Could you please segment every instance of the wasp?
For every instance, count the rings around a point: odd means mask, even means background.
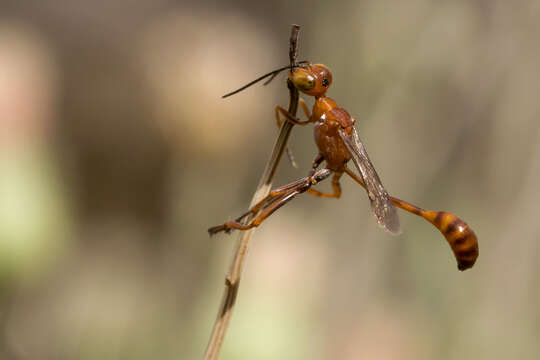
[[[236,219],[207,229],[211,235],[224,231],[229,233],[234,230],[247,230],[258,226],[278,209],[301,193],[306,193],[327,198],[340,198],[342,193],[340,180],[344,173],[366,189],[372,211],[380,225],[395,236],[401,232],[396,207],[419,216],[430,222],[443,234],[450,246],[457,260],[459,270],[465,270],[473,266],[479,254],[477,237],[468,224],[450,212],[425,210],[412,204],[389,195],[382,183],[355,128],[355,119],[326,94],[333,81],[332,74],[329,68],[322,64],[312,64],[307,61],[301,61],[296,66],[284,67],[273,71],[224,96],[228,97],[270,76],[266,84],[280,72],[289,68],[288,78],[301,93],[314,98],[314,104],[311,111],[301,97],[299,101],[307,120],[301,120],[293,116],[285,109],[279,106],[275,106],[275,114],[278,127],[285,120],[301,126],[313,124],[315,141],[318,151],[307,176],[271,191],[267,196]],[[325,193],[313,188],[316,184],[332,176],[332,193]],[[352,161],[358,172],[358,175],[347,166]],[[247,221],[248,216],[254,216]]]

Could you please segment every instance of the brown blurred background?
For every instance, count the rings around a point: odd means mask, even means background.
[[[236,235],[208,237],[206,229],[246,210],[277,133],[272,107],[288,103],[283,74],[267,87],[257,86],[224,101],[219,96],[274,68],[287,64],[290,23],[301,24],[300,58],[325,63],[333,70],[334,84],[329,93],[357,119],[357,128],[389,192],[428,209],[454,211],[472,226],[480,239],[480,256],[474,268],[461,274],[443,237],[430,224],[402,212],[403,235],[394,238],[379,229],[370,213],[364,190],[348,179],[343,180],[344,197],[337,202],[303,195],[279,211],[256,232],[238,300],[221,359],[536,359],[540,357],[540,268],[539,264],[540,140],[540,5],[539,1],[469,0],[446,2],[431,0],[252,2],[137,0],[106,1],[2,0],[0,10],[0,359],[201,359],[217,310]],[[301,168],[295,169],[283,160],[275,185],[304,176],[316,152],[311,128],[295,128],[290,143]]]

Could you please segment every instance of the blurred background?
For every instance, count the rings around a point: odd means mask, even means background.
[[[357,128],[389,193],[428,209],[453,211],[470,224],[480,239],[480,256],[474,269],[461,273],[442,234],[424,220],[401,211],[403,234],[394,238],[376,226],[364,190],[345,177],[341,200],[327,200],[304,195],[284,207],[256,230],[237,304],[220,359],[537,359],[540,355],[540,285],[538,204],[540,200],[540,102],[540,2],[532,0],[385,1],[297,2],[124,0],[116,1],[3,0],[0,6],[0,359],[200,359],[204,352],[219,305],[237,234],[209,237],[205,230],[246,210],[278,133],[272,109],[289,101],[283,74],[266,87],[258,85],[223,101],[220,96],[287,62],[290,23],[301,24],[299,57],[330,66],[335,80],[328,94],[357,119]],[[274,184],[279,185],[304,176],[317,152],[311,128],[294,128],[290,143],[300,169],[283,160]]]

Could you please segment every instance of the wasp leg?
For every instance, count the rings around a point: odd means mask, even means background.
[[[262,209],[267,207],[273,203],[278,200],[278,198],[283,196],[301,186],[305,184],[308,178],[303,178],[289,184],[279,187],[273,190],[264,198],[256,204],[243,214],[236,218],[234,222],[239,222],[243,219],[249,215],[254,215]]]
[[[341,172],[335,172],[332,181],[333,194],[324,193],[314,189],[309,189],[308,188],[307,193],[317,196],[327,198],[340,198],[341,196],[341,188],[340,183],[339,181],[343,173]]]
[[[279,106],[276,106],[275,111],[277,126],[281,128],[282,121],[280,116],[280,112],[284,113],[288,120],[295,124],[300,125],[304,125],[310,122],[310,116],[309,110],[303,99],[300,98],[299,101],[300,102],[304,112],[308,118],[308,121],[299,121],[290,115],[287,110]],[[287,147],[286,150],[287,155],[291,164],[295,168],[299,168],[296,162],[293,154],[289,147]]]
[[[278,122],[278,126],[281,126],[281,122],[280,113],[287,118],[287,120],[296,125],[306,125],[312,122],[311,117],[308,117],[308,120],[303,121],[299,120],[291,115],[287,110],[277,105],[275,109],[277,124]],[[304,111],[304,113],[307,109],[307,105]],[[305,107],[305,102],[304,105]]]
[[[308,119],[307,121],[301,121],[293,117],[289,114],[287,110],[279,106],[276,106],[275,110],[275,114],[278,127],[281,127],[282,120],[279,114],[280,112],[284,114],[288,119],[288,120],[297,125],[305,125],[311,122],[311,115],[310,111],[305,102],[302,98],[299,98],[299,103],[300,103],[304,113]]]
[[[262,212],[247,224],[243,224],[239,222],[235,221],[228,221],[222,225],[215,227],[209,229],[208,232],[212,235],[218,232],[223,231],[229,232],[235,229],[238,230],[247,230],[258,226],[268,217],[274,212],[286,203],[294,198],[297,194],[301,193],[297,190],[294,190],[283,196],[269,206]]]
[[[310,111],[305,102],[302,98],[299,98],[299,102],[302,107],[304,113],[308,119],[311,119],[311,115]]]
[[[247,230],[258,226],[278,209],[294,198],[298,194],[305,192],[312,186],[325,179],[332,173],[327,169],[323,169],[318,171],[313,175],[301,179],[289,184],[276,189],[258,203],[256,204],[245,213],[234,221],[228,221],[221,225],[215,226],[208,229],[210,235],[223,231],[229,232],[235,229],[240,230]],[[239,220],[250,214],[254,214],[260,211],[262,208],[262,212],[260,213],[246,224],[242,224]]]
[[[323,160],[324,162],[324,157],[319,153],[315,158],[313,162],[312,163],[312,169],[309,171],[308,176],[313,176],[311,175],[315,174],[316,170],[322,162]]]

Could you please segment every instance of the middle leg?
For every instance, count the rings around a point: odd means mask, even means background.
[[[321,192],[315,189],[308,189],[307,192],[308,193],[316,196],[328,198],[340,198],[342,192],[341,189],[340,183],[339,181],[343,173],[344,172],[335,172],[333,177],[332,180],[332,185],[333,193],[331,194]]]

